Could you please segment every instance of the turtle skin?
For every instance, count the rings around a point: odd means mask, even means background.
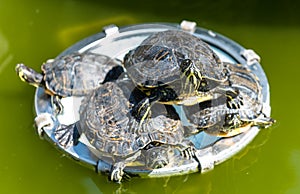
[[[160,104],[156,106],[151,117],[147,119],[147,122],[141,123],[132,118],[130,111],[133,105],[140,97],[144,93],[132,93],[136,90],[130,80],[120,80],[116,82],[107,82],[100,86],[84,98],[79,111],[80,119],[77,123],[67,126],[60,126],[55,132],[55,136],[61,146],[68,147],[74,144],[74,134],[78,134],[94,155],[99,158],[106,158],[111,161],[112,167],[110,174],[110,179],[116,182],[120,182],[124,174],[124,168],[130,163],[136,160],[140,155],[142,150],[148,149],[156,145],[171,145],[177,147],[183,156],[190,158],[195,157],[193,144],[188,140],[185,139],[185,129],[178,117],[174,116],[177,113],[169,114],[173,110],[168,110],[164,105]]]
[[[58,108],[57,112],[61,114],[63,107],[59,98],[73,96],[83,96],[87,94],[92,90],[98,87],[102,83],[115,80],[123,73],[123,68],[120,61],[111,58],[105,55],[88,52],[84,53],[79,53],[75,52],[49,60],[41,66],[42,73],[38,73],[23,64],[18,64],[16,67],[16,72],[22,80],[34,86],[45,88],[45,93],[55,96],[54,103]]]
[[[249,69],[239,64],[224,63],[224,67],[227,69],[228,79],[225,85],[218,86],[218,91],[223,91],[223,94],[212,100],[200,103],[190,107],[186,106],[184,108],[185,113],[190,122],[197,127],[199,131],[204,130],[206,133],[217,136],[228,137],[234,136],[244,132],[251,128],[252,126],[267,127],[271,125],[275,122],[272,118],[268,117],[262,112],[263,106],[262,91],[262,87],[257,76],[252,73]]]
[[[138,86],[149,88],[156,87],[173,82],[181,78],[182,70],[181,64],[186,59],[190,59],[201,74],[201,77],[214,80],[223,80],[227,78],[223,72],[224,66],[219,58],[206,43],[199,38],[189,33],[175,30],[169,30],[167,31],[157,32],[147,38],[136,48],[128,52],[124,59],[124,66],[132,79]]]
[[[150,108],[153,103],[158,102],[165,104],[192,105],[213,98],[209,91],[223,83],[227,80],[226,72],[222,62],[219,58],[210,48],[206,43],[199,38],[189,33],[181,31],[168,30],[152,34],[147,38],[136,48],[128,52],[124,58],[124,66],[129,76],[137,86],[140,89],[148,96],[138,104],[134,109],[136,119],[143,122],[144,118],[146,118]]]
[[[44,76],[44,80],[46,87],[50,91],[55,94],[63,97],[70,96],[82,96],[89,93],[92,90],[98,87],[105,80],[107,73],[115,67],[120,66],[120,61],[111,58],[105,55],[92,53],[72,53],[72,54],[56,58],[57,59],[48,61],[42,65],[42,69]]]

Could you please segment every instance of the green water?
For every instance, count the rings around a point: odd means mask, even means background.
[[[55,1],[34,1],[0,0],[0,131],[0,193],[107,193],[111,193],[121,191],[125,193],[273,193],[300,193],[300,129],[298,123],[300,114],[299,89],[300,65],[299,61],[300,43],[300,30],[298,8],[299,3],[293,4],[289,1],[265,1],[263,5],[256,1],[246,1],[242,4],[238,1],[196,1],[190,4],[185,1],[174,0],[170,2],[154,0],[150,1],[124,1],[119,4],[114,1],[73,1],[69,0]],[[99,32],[104,25],[114,23],[120,26],[137,23],[148,22],[179,22],[183,19],[195,20],[199,26],[212,29],[233,39],[246,47],[255,49],[261,56],[263,68],[268,76],[271,87],[271,95],[272,115],[278,121],[274,127],[262,131],[250,145],[235,157],[216,167],[215,170],[204,175],[196,174],[169,178],[155,179],[141,179],[135,178],[121,186],[108,182],[106,176],[100,175],[73,162],[54,149],[48,142],[40,140],[36,134],[33,125],[34,114],[33,109],[34,88],[20,81],[13,70],[16,63],[23,62],[38,70],[42,62],[57,55],[72,44],[85,37]]]

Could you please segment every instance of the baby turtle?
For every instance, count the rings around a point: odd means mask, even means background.
[[[58,112],[62,111],[62,105],[60,102],[60,97],[77,96],[82,96],[99,86],[100,83],[116,79],[124,71],[119,61],[104,55],[92,53],[72,53],[70,54],[49,60],[41,66],[42,73],[38,73],[32,69],[22,64],[17,64],[16,71],[21,80],[26,82],[36,87],[44,87],[46,93],[55,96],[54,101],[58,108]]]
[[[140,46],[130,51],[124,58],[124,66],[128,74],[138,87],[146,93],[148,97],[144,99],[133,109],[133,113],[139,121],[147,117],[151,104],[158,101],[165,104],[175,104],[192,105],[213,98],[208,92],[227,79],[225,74],[223,65],[219,58],[209,47],[206,43],[199,38],[189,33],[181,31],[169,30],[155,33],[143,41]]]
[[[217,98],[188,107],[184,107],[185,112],[190,122],[195,125],[199,130],[203,130],[209,134],[217,136],[230,137],[241,133],[251,128],[252,126],[267,127],[273,124],[274,120],[271,118],[266,116],[262,111],[263,107],[262,92],[262,88],[258,78],[245,67],[239,64],[224,63],[224,67],[228,70],[228,79],[226,85],[218,86],[220,90],[224,90],[224,95]]]
[[[124,175],[123,169],[130,163],[135,161],[140,155],[142,150],[149,149],[161,144],[176,146],[185,157],[196,157],[194,152],[195,150],[192,143],[184,138],[184,129],[179,120],[169,117],[164,105],[160,104],[160,107],[155,108],[157,114],[148,119],[145,123],[142,124],[131,118],[129,112],[134,101],[132,95],[137,95],[132,93],[132,82],[127,80],[123,80],[118,82],[108,82],[100,86],[83,99],[80,109],[80,120],[76,123],[68,126],[62,125],[55,132],[55,137],[61,146],[68,147],[73,145],[77,142],[80,135],[80,141],[87,145],[91,152],[100,159],[107,158],[112,164],[112,168],[110,172],[110,179],[119,183]],[[167,161],[164,162],[160,161],[153,166],[161,167],[167,163]],[[157,163],[157,160],[152,161]]]

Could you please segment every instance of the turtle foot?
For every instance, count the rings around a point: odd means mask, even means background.
[[[61,125],[56,129],[54,133],[55,137],[60,145],[66,148],[67,148],[76,144],[78,139],[79,135],[76,129],[75,124],[70,124],[72,125]]]
[[[110,176],[110,180],[118,183],[121,183],[121,181],[124,175],[124,171],[123,170],[125,167],[125,163],[123,162],[119,162],[115,164],[112,167],[111,173]]]
[[[181,156],[182,156],[187,159],[189,160],[195,157],[195,155],[196,149],[193,147],[189,147],[183,150],[181,150]]]

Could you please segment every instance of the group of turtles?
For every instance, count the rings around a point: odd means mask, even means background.
[[[32,85],[45,88],[45,92],[53,96],[53,103],[56,108],[56,114],[61,114],[64,108],[60,100],[64,97],[75,96],[83,96],[79,111],[80,120],[70,125],[61,125],[54,131],[55,137],[60,145],[66,148],[77,144],[79,139],[86,139],[85,143],[91,151],[96,156],[109,158],[112,162],[112,168],[110,172],[110,180],[120,182],[124,174],[124,168],[142,155],[146,158],[144,162],[152,168],[160,168],[168,165],[169,160],[166,147],[171,147],[177,150],[184,158],[193,158],[200,163],[197,157],[195,146],[187,138],[202,131],[215,136],[228,137],[240,134],[255,125],[262,127],[267,127],[273,123],[272,119],[262,113],[262,89],[259,79],[245,67],[241,65],[222,62],[220,59],[204,41],[190,33],[179,30],[168,30],[153,33],[139,45],[127,53],[122,61],[100,54],[91,52],[73,53],[50,60],[42,65],[42,73],[38,73],[23,64],[17,64],[16,70],[20,78]],[[188,122],[184,122],[174,107],[181,106]]]

